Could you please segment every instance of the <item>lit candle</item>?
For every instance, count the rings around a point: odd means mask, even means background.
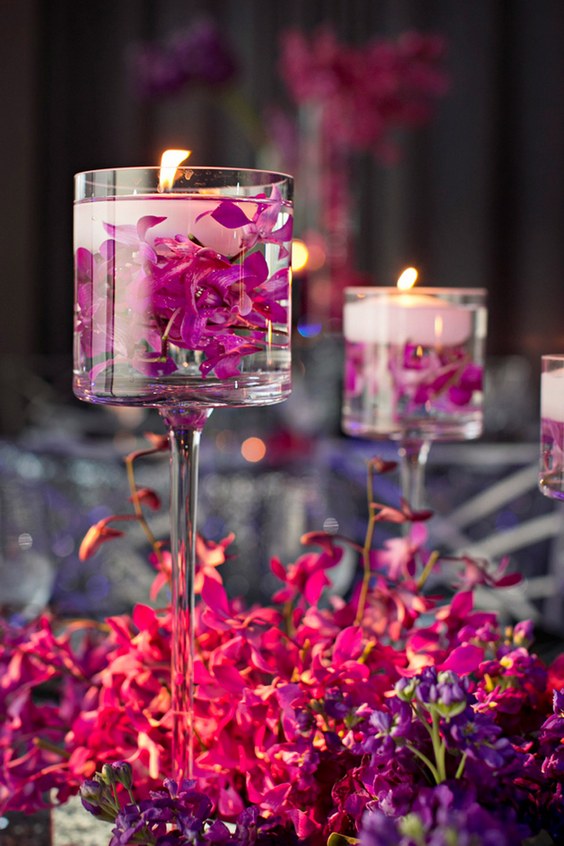
[[[172,238],[189,235],[207,247],[226,257],[234,256],[240,251],[242,232],[246,218],[250,224],[257,209],[257,201],[232,198],[242,214],[243,227],[229,228],[216,221],[211,215],[221,202],[226,202],[225,196],[219,197],[209,190],[199,192],[196,187],[192,193],[174,193],[172,189],[180,165],[191,153],[186,150],[168,150],[163,153],[159,181],[159,191],[153,194],[142,193],[136,194],[132,185],[112,186],[111,196],[90,201],[83,201],[75,205],[75,249],[82,247],[94,253],[109,236],[107,226],[128,226],[144,217],[164,218],[144,232],[142,239],[152,247],[156,238]],[[127,188],[126,195],[120,196],[114,189]],[[123,171],[124,180],[130,178],[127,170]]]
[[[460,304],[451,303],[442,298],[449,289],[421,288],[414,292],[404,292],[392,287],[371,289],[371,293],[378,292],[377,296],[365,297],[362,288],[357,289],[357,299],[344,305],[343,328],[345,339],[351,342],[382,344],[400,344],[411,343],[423,346],[452,346],[466,343],[472,332],[472,312]],[[460,289],[455,289],[458,294],[463,293]]]
[[[559,422],[564,422],[564,369],[558,369],[550,371],[543,372],[541,376],[541,418],[548,419]]]
[[[207,247],[226,257],[235,256],[241,249],[242,227],[230,229],[217,222],[211,215],[221,202],[228,202],[225,197],[216,199],[208,195],[163,193],[109,198],[83,202],[75,204],[75,250],[81,246],[95,253],[102,242],[111,237],[106,226],[124,226],[148,216],[165,219],[148,228],[143,239],[153,247],[156,238],[171,238],[191,235]],[[242,200],[236,203],[250,223],[257,208],[256,201]]]

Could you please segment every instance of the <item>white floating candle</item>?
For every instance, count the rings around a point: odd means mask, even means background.
[[[553,420],[559,422],[564,422],[564,368],[551,371],[543,372],[541,376],[541,417]]]
[[[467,341],[472,332],[472,312],[462,305],[448,302],[440,296],[442,289],[419,289],[415,292],[401,292],[396,288],[365,289],[372,295],[367,296],[358,288],[358,299],[344,305],[343,328],[345,339],[352,342],[384,344],[392,343],[399,344],[412,343],[423,346],[459,345]]]
[[[232,199],[217,199],[208,195],[163,194],[159,194],[84,201],[75,204],[75,241],[74,248],[83,247],[93,252],[97,251],[101,243],[110,237],[103,224],[118,226],[135,224],[144,216],[165,217],[163,221],[157,224],[146,233],[146,240],[151,246],[157,237],[193,236],[208,247],[227,257],[235,255],[241,250],[241,228],[231,229],[219,224],[210,214],[221,202],[232,202]],[[257,208],[256,201],[247,199],[233,200],[249,219],[250,223]]]

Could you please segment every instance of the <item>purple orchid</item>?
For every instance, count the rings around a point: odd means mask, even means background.
[[[213,374],[220,379],[234,378],[240,371],[243,358],[273,347],[272,327],[287,327],[289,290],[288,250],[285,244],[291,240],[292,220],[290,216],[277,228],[283,204],[278,191],[274,189],[272,199],[256,197],[254,219],[250,220],[241,207],[229,199],[223,199],[197,219],[213,217],[213,228],[199,225],[198,232],[208,236],[213,243],[223,243],[217,232],[233,230],[236,244],[236,255],[227,256],[181,232],[173,237],[155,235],[153,230],[168,219],[162,216],[145,215],[134,224],[116,225],[105,222],[104,229],[108,236],[95,254],[80,246],[75,257],[77,296],[76,329],[85,363],[90,362],[91,379],[108,368],[129,367],[148,377],[168,376],[179,368],[173,350],[185,350],[200,356],[198,366],[202,376]],[[269,243],[279,245],[279,259],[271,271],[263,253],[256,247]]]
[[[291,239],[292,231],[292,221],[289,217],[284,223],[276,228],[282,206],[282,200],[279,190],[274,186],[270,203],[257,203],[257,209],[251,221],[235,202],[225,202],[221,204],[211,213],[211,217],[223,226],[229,229],[240,229],[242,233],[241,249],[246,251],[251,249],[258,243],[271,243],[280,245],[279,258],[283,258],[288,254],[284,244]]]
[[[466,406],[470,404],[475,391],[481,390],[483,381],[482,368],[470,360],[462,348],[431,349],[422,354],[419,345],[408,343],[398,349],[397,355],[390,356],[390,368],[397,395],[398,407],[406,406],[406,413],[414,413],[418,407],[431,403],[439,408],[445,403],[451,403],[455,406]]]

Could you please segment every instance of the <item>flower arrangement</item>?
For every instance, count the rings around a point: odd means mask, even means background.
[[[308,35],[297,29],[285,30],[281,39],[280,74],[293,103],[298,106],[316,106],[322,109],[322,134],[335,147],[345,150],[371,153],[388,164],[397,162],[399,150],[394,134],[396,130],[419,126],[430,120],[434,102],[448,91],[448,78],[442,65],[445,53],[445,42],[442,37],[418,32],[405,32],[396,39],[373,38],[357,46],[341,42],[332,28],[326,24]]]
[[[282,585],[268,606],[247,608],[242,598],[228,598],[221,578],[232,536],[217,543],[198,538],[195,688],[194,780],[177,783],[171,770],[170,657],[171,606],[138,605],[130,615],[63,625],[46,615],[22,627],[0,623],[0,809],[30,812],[80,791],[84,806],[97,817],[114,822],[111,846],[139,843],[162,846],[198,843],[408,846],[427,844],[490,845],[564,842],[564,654],[548,666],[534,653],[532,626],[527,621],[503,628],[495,614],[474,609],[473,590],[478,584],[499,590],[520,580],[504,559],[496,570],[483,560],[443,558],[425,550],[427,512],[414,512],[405,501],[396,508],[374,500],[374,474],[391,471],[393,464],[374,459],[368,463],[368,522],[364,544],[321,532],[305,536],[306,552],[287,568],[276,558],[270,566]],[[153,536],[144,509],[160,507],[155,492],[135,487],[134,463],[144,455],[166,449],[165,437],[151,436],[149,446],[126,457],[134,509],[99,522],[86,535],[81,554],[86,558],[119,533],[120,521],[138,522],[150,540],[156,575],[151,598],[156,602],[166,589],[171,563],[167,546]],[[348,546],[359,556],[359,577],[347,598],[331,594],[331,573]],[[429,576],[439,568],[451,577],[452,591],[441,597],[429,591]],[[411,531],[375,545],[376,530],[385,522]]]
[[[176,96],[182,91],[205,90],[236,119],[257,151],[269,143],[278,149],[290,171],[294,169],[298,128],[295,111],[304,106],[320,107],[323,112],[323,136],[329,142],[349,151],[369,152],[388,165],[398,160],[399,148],[394,133],[399,129],[409,129],[424,124],[432,116],[434,102],[448,91],[448,76],[444,69],[445,41],[441,36],[412,31],[403,33],[397,38],[373,38],[354,46],[339,39],[328,22],[309,33],[294,27],[285,28],[280,34],[277,66],[291,112],[277,102],[256,112],[239,89],[241,62],[223,29],[212,18],[200,18],[185,28],[176,30],[164,41],[140,43],[130,54],[131,79],[134,89],[142,100],[161,102],[163,98]]]

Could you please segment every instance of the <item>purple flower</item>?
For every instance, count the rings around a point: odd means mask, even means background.
[[[410,812],[399,818],[391,819],[378,807],[367,810],[362,820],[359,845],[361,846],[422,846],[512,846],[520,843],[527,832],[518,827],[510,813],[493,813],[477,802],[473,788],[463,788],[457,783],[444,783],[433,788],[423,787],[418,791]]]
[[[274,189],[270,200],[261,197],[249,205],[255,210],[252,221],[235,201],[223,198],[197,220],[207,217],[208,223],[196,224],[200,235],[233,251],[233,255],[227,256],[182,234],[171,237],[153,237],[150,232],[167,218],[145,215],[134,225],[104,225],[109,237],[94,255],[81,247],[77,250],[75,260],[77,303],[75,326],[85,364],[91,361],[91,379],[107,367],[130,366],[145,376],[159,377],[173,373],[179,367],[171,352],[171,347],[202,354],[198,367],[203,377],[214,372],[219,380],[235,376],[241,371],[241,359],[272,346],[271,327],[288,324],[289,272],[286,261],[269,276],[269,267],[263,253],[258,250],[249,251],[259,243],[279,244],[279,258],[286,259],[288,255],[285,243],[291,239],[292,223],[291,215],[276,229],[283,205],[279,192]],[[224,245],[222,238],[226,228],[230,234]],[[108,302],[112,302],[112,314],[108,314]]]
[[[553,692],[553,708],[554,714],[564,718],[564,689],[558,690],[555,689]]]
[[[177,32],[162,45],[150,44],[139,45],[131,60],[133,78],[139,92],[144,98],[159,97],[174,93],[186,85],[197,85],[218,86],[233,80],[237,73],[237,62],[230,46],[224,38],[220,29],[212,20],[200,20],[183,32]]]
[[[502,731],[490,715],[477,713],[468,707],[464,712],[452,719],[444,728],[444,732],[448,748],[462,753],[474,760],[482,762],[493,770],[499,770],[516,762],[522,762],[522,757],[507,738],[502,736]]]
[[[438,671],[433,667],[423,669],[415,688],[415,701],[425,707],[428,711],[448,720],[465,710],[468,704],[467,683],[453,672],[448,670]]]
[[[225,202],[218,205],[211,213],[211,217],[223,226],[229,229],[241,229],[242,233],[241,249],[250,250],[257,242],[278,244],[280,248],[279,253],[279,258],[286,256],[287,251],[283,244],[292,238],[292,221],[289,217],[283,224],[275,228],[278,222],[282,201],[279,190],[274,186],[270,203],[258,203],[256,212],[251,221],[236,203]]]

